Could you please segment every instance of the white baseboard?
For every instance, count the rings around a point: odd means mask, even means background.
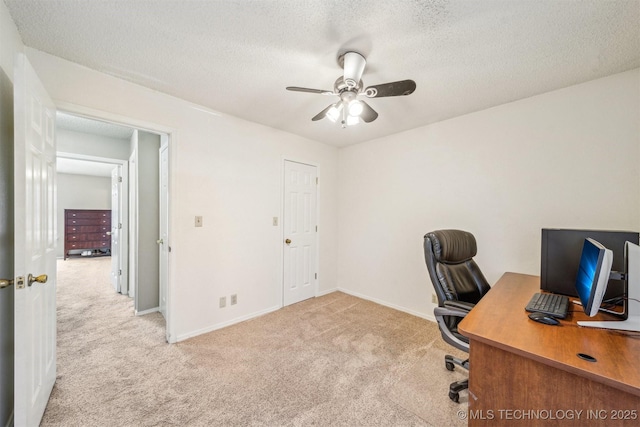
[[[159,312],[159,307],[155,307],[147,310],[139,311],[135,311],[135,315],[138,316],[142,316],[148,314],[154,313],[155,312]]]
[[[362,294],[338,287],[337,290],[356,297],[377,303],[378,304],[400,311],[434,322],[436,322],[435,318],[432,314],[428,314],[409,309],[404,307],[400,306],[375,298]]]
[[[277,306],[232,319],[228,321],[223,322],[204,328],[199,329],[185,334],[181,334],[176,337],[176,342],[184,341],[184,340],[206,333],[210,332],[248,320],[273,312],[282,308],[282,306]]]
[[[279,305],[243,316],[239,317],[223,322],[183,334],[177,335],[175,343],[203,334],[210,332],[267,314],[278,310],[283,307]],[[436,323],[435,316],[419,312],[403,307],[372,297],[345,289],[338,287],[320,292],[315,296],[320,297],[338,291],[366,300],[400,311],[428,320]],[[157,307],[151,311],[158,311]]]
[[[330,294],[331,293],[338,291],[340,289],[336,288],[338,287],[327,290],[321,291],[317,293],[316,297],[318,297]]]

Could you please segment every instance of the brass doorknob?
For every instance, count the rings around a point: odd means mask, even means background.
[[[288,239],[288,237],[285,241],[285,242],[288,246],[291,242],[291,239]]]
[[[6,287],[10,286],[13,284],[13,280],[9,279],[0,279],[0,289],[2,289]]]
[[[28,286],[33,286],[31,285],[35,282],[42,283],[46,283],[49,277],[45,274],[40,275],[36,277],[29,273],[28,278]]]

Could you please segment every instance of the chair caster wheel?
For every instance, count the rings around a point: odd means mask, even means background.
[[[449,392],[449,398],[453,401],[457,403],[459,403],[459,393],[455,392]]]
[[[446,369],[449,371],[454,371],[455,366],[454,365],[453,363],[449,362],[445,362]]]

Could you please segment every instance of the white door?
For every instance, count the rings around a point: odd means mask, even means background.
[[[55,107],[25,56],[21,53],[17,57],[14,87],[15,117],[15,189],[14,193],[15,203],[15,361],[14,426],[37,426],[40,422],[56,378],[56,241],[55,230],[56,226],[55,193],[56,186]]]
[[[284,228],[284,241],[283,302],[285,306],[316,296],[316,272],[317,237],[316,206],[317,184],[317,167],[290,161],[285,161],[283,230]]]
[[[138,252],[138,203],[137,188],[138,182],[137,173],[138,131],[134,129],[131,141],[133,151],[129,157],[128,180],[128,244],[129,248],[128,253],[128,279],[129,297],[135,298],[137,286],[138,274],[137,260]]]
[[[169,188],[168,181],[169,174],[168,165],[168,141],[166,141],[166,136],[163,136],[159,157],[160,182],[159,191],[160,213],[159,224],[160,228],[159,247],[159,265],[160,269],[159,274],[159,310],[166,320],[167,316],[166,308],[167,304],[168,266],[169,243],[168,238],[168,212],[169,208],[168,199],[168,192]]]
[[[120,253],[120,231],[119,224],[121,223],[120,216],[120,194],[121,180],[118,167],[114,167],[111,176],[111,232],[111,282],[116,292],[121,292],[126,294],[126,289],[122,289]]]

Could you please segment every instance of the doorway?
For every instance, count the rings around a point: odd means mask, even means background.
[[[170,149],[170,133],[135,128],[121,121],[105,121],[96,114],[86,115],[82,113],[60,113],[62,123],[58,130],[59,152],[64,153],[62,157],[71,157],[63,151],[75,151],[75,156],[92,157],[86,153],[106,155],[111,157],[101,157],[102,163],[112,162],[119,170],[112,175],[109,193],[113,214],[119,218],[113,222],[112,235],[117,234],[119,238],[119,251],[113,253],[114,257],[119,254],[119,267],[112,269],[112,283],[117,283],[113,279],[113,274],[119,274],[116,290],[134,299],[135,315],[142,315],[158,311],[164,315],[167,340],[171,343],[169,329],[169,294],[168,259],[164,260],[159,245],[161,239],[160,223],[166,224],[164,242],[169,242],[169,208],[160,210],[160,201],[162,194],[168,200],[170,173],[168,155],[165,164],[166,185],[160,187],[161,171],[160,153],[161,141],[165,142],[167,154]],[[108,135],[114,129],[126,130],[117,136]],[[164,303],[161,309],[160,294],[164,294]],[[163,259],[165,275],[160,273]],[[139,275],[137,271],[144,271],[144,276]],[[118,177],[122,182],[117,185]]]

